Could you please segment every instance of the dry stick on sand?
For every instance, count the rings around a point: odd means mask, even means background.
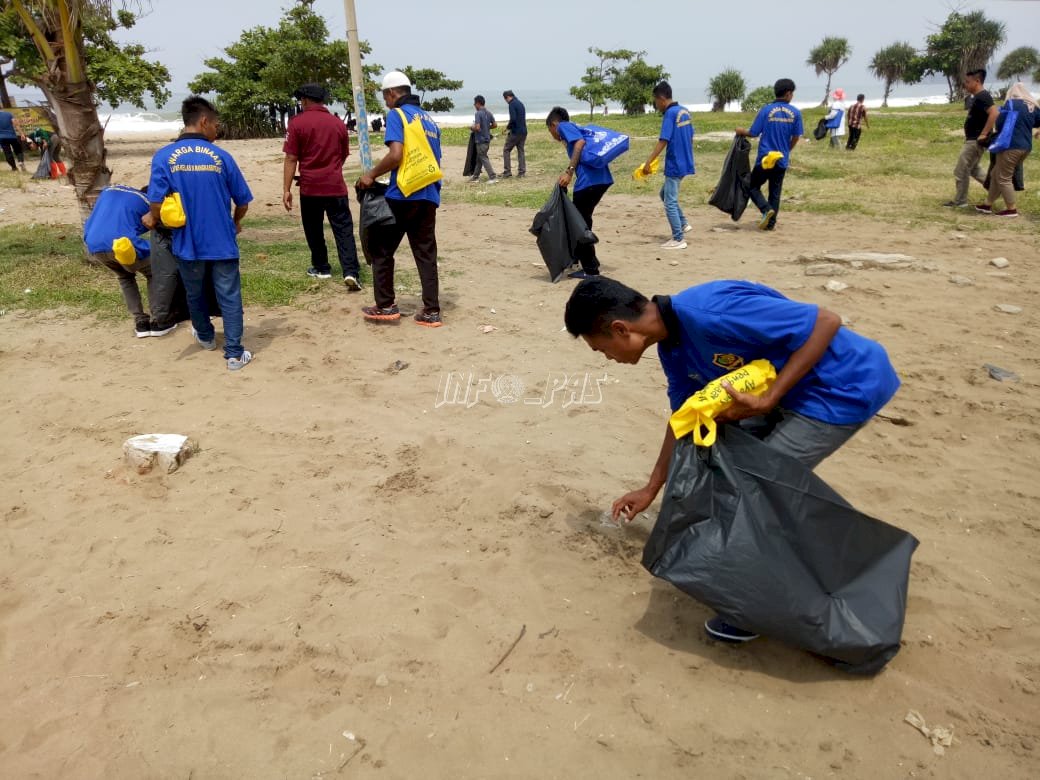
[[[522,627],[518,636],[497,663],[490,669],[489,674],[493,674],[504,662],[515,648],[526,633],[526,623]]]

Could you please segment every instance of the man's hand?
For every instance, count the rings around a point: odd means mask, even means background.
[[[235,225],[235,229],[236,235],[240,234],[242,231],[242,227],[241,222],[237,221],[233,224]]]
[[[625,523],[630,522],[640,513],[647,509],[656,497],[656,493],[647,486],[639,490],[633,491],[621,497],[613,503],[611,513],[612,519],[616,522],[621,514],[625,514]]]
[[[562,188],[568,188],[572,180],[573,175],[571,172],[567,171],[559,177],[558,182]]]
[[[375,179],[369,174],[365,173],[356,181],[355,186],[360,189],[366,189],[371,187],[374,183]]]
[[[158,222],[152,213],[148,212],[141,217],[141,221],[145,228],[149,230],[153,230]]]
[[[293,197],[291,191],[287,190],[283,193],[282,202],[284,207],[286,211],[291,211],[293,203]]]
[[[729,422],[765,414],[772,410],[776,404],[771,398],[768,392],[760,396],[735,390],[729,382],[723,382],[722,386],[733,399],[732,403],[715,416],[716,422]]]
[[[652,161],[648,160],[642,167],[642,171],[645,176],[649,176],[652,174],[651,163]]]

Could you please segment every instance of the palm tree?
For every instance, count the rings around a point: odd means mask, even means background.
[[[903,81],[912,63],[917,55],[915,50],[909,43],[899,42],[880,49],[875,54],[869,66],[874,76],[879,79],[884,81],[884,95],[882,107],[887,107],[887,103],[893,84]]]
[[[80,205],[81,216],[86,219],[98,194],[110,182],[111,172],[106,166],[103,134],[94,99],[94,89],[86,75],[82,25],[93,17],[112,14],[111,3],[100,0],[6,0],[4,7],[15,11],[27,35],[32,41],[45,65],[45,75],[38,84],[45,95],[57,119],[57,129],[71,164],[68,175]]]
[[[747,90],[745,81],[741,73],[734,69],[728,69],[713,77],[708,84],[707,95],[713,100],[712,111],[717,112],[723,111],[728,103],[743,100]]]
[[[1004,80],[1021,81],[1023,76],[1035,70],[1040,64],[1040,53],[1036,48],[1029,46],[1022,46],[1008,53],[1002,61],[997,73],[997,78]]]
[[[827,73],[827,80],[825,94],[821,104],[826,104],[831,91],[831,80],[833,75],[841,66],[847,62],[851,53],[851,48],[847,39],[838,37],[828,37],[810,51],[806,64],[813,67],[817,76],[823,73]]]

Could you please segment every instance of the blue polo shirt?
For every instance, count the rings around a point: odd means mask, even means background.
[[[783,154],[783,158],[777,162],[778,167],[788,168],[792,137],[803,135],[803,124],[801,112],[788,102],[776,101],[761,108],[748,132],[753,137],[759,137],[759,142],[755,165],[759,164],[763,157],[770,152],[776,151]]]
[[[595,185],[613,185],[613,180],[608,166],[598,167],[588,166],[579,162],[576,171],[576,176],[573,191],[577,192]],[[571,122],[560,122],[557,126],[557,131],[562,139],[566,142],[568,157],[572,156],[575,143],[584,139],[581,127]]]
[[[153,157],[147,199],[154,204],[161,203],[165,196],[174,192],[180,193],[186,216],[186,226],[173,230],[173,255],[182,260],[216,260],[239,259],[239,253],[231,205],[242,206],[252,201],[253,196],[237,164],[228,152],[213,144],[200,134],[184,134],[174,142],[159,149]]]
[[[707,383],[758,358],[768,359],[779,373],[794,352],[804,345],[815,327],[818,311],[817,305],[792,301],[773,289],[747,281],[715,281],[692,287],[672,297],[655,297],[670,336],[658,345],[659,358],[668,381],[668,392],[672,411],[676,410],[694,393]],[[857,424],[867,421],[890,400],[900,384],[883,346],[841,326],[819,362],[780,400],[781,407],[830,424]]]
[[[666,177],[679,178],[695,173],[692,141],[695,132],[689,110],[674,101],[664,112],[659,139],[668,143],[665,156],[665,166],[664,173]]]
[[[14,117],[10,112],[0,111],[0,140],[14,140],[18,138],[14,125]]]
[[[418,100],[415,98],[416,103],[408,102],[399,106],[409,121],[421,121],[432,150],[439,164],[441,160],[440,130],[432,118],[417,104]],[[395,200],[427,200],[439,206],[440,200],[441,181],[436,182],[406,197],[397,186],[397,170],[393,169],[390,175],[390,185],[384,197]],[[395,109],[387,112],[384,139],[387,146],[392,142],[404,144],[404,126],[399,112]],[[418,116],[418,120],[413,119]]]
[[[94,253],[112,252],[112,243],[122,236],[130,239],[136,250],[139,258],[147,258],[150,254],[150,243],[144,235],[147,231],[140,219],[150,210],[149,201],[141,191],[121,185],[113,185],[102,190],[93,208],[84,225],[84,240],[89,252]]]

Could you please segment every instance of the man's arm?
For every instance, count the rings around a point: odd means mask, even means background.
[[[372,169],[362,175],[357,181],[357,186],[362,189],[370,188],[375,180],[381,176],[399,167],[403,156],[403,144],[399,142],[393,141],[389,143],[389,151]]]
[[[722,385],[735,401],[714,418],[719,422],[731,421],[764,414],[772,410],[782,399],[821,359],[841,326],[841,317],[828,309],[819,308],[813,329],[805,343],[793,353],[768,390],[761,396],[736,391],[727,382]]]
[[[161,203],[149,203],[150,207],[149,212],[144,215],[141,220],[143,225],[150,230],[154,229],[159,221]]]
[[[293,198],[291,188],[298,164],[298,157],[286,153],[283,164],[283,194],[282,199],[283,205],[287,212],[292,210]]]
[[[793,150],[800,140],[802,136],[798,135],[792,135],[790,139],[790,150]]]
[[[653,151],[647,160],[643,167],[643,173],[646,175],[650,175],[652,162],[668,147],[668,141],[661,139],[659,139]]]
[[[235,223],[236,234],[240,233],[242,228],[241,223],[249,208],[248,204],[236,205],[233,215],[234,225]]]
[[[659,455],[646,486],[642,489],[631,492],[623,496],[614,502],[612,506],[612,519],[616,522],[620,514],[624,514],[627,522],[631,522],[637,515],[645,510],[651,504],[666,482],[669,467],[675,443],[675,437],[670,424],[666,424],[666,430]]]
[[[980,140],[989,136],[999,115],[999,110],[995,104],[990,106],[987,112],[987,120],[985,125],[979,136]]]
[[[586,144],[583,138],[575,142],[571,156],[568,169],[565,173],[560,176],[559,183],[564,188],[568,187],[576,171],[581,159],[581,152]]]

